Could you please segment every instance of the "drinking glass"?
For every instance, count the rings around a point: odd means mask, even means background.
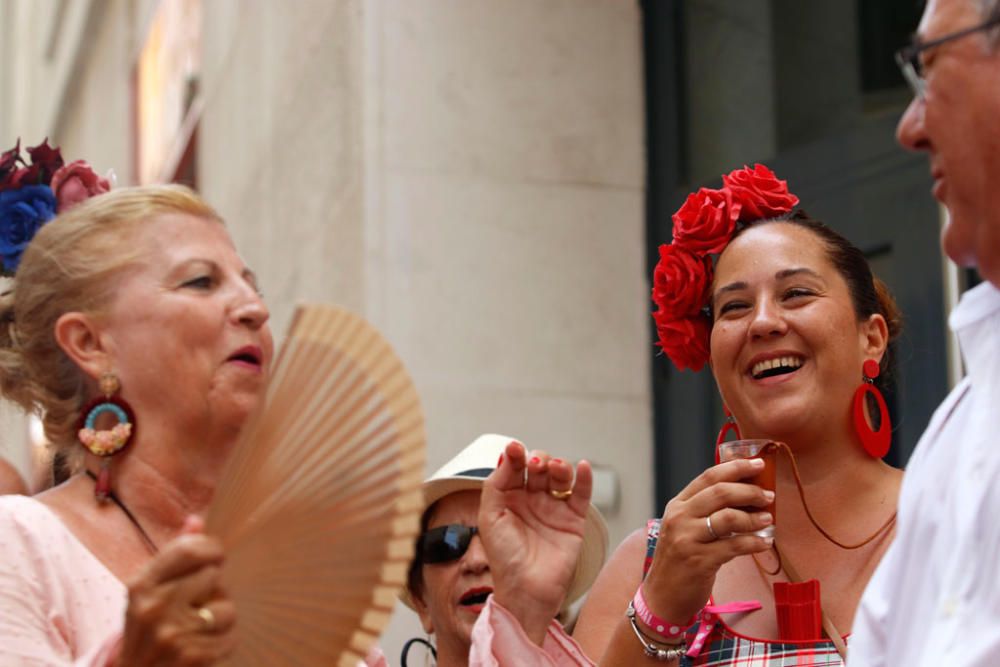
[[[773,446],[768,447],[773,441],[765,439],[746,439],[723,442],[719,446],[720,461],[725,462],[738,459],[761,458],[765,464],[761,472],[742,481],[756,485],[766,490],[775,491],[777,447]],[[738,508],[750,513],[755,513],[761,511],[766,511],[770,513],[773,519],[771,524],[752,533],[761,537],[774,537],[774,526],[776,522],[776,501],[773,500],[766,508],[750,507],[744,507]]]

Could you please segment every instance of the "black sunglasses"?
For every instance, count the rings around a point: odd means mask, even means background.
[[[428,530],[419,538],[417,548],[422,561],[426,564],[444,563],[458,560],[467,552],[473,536],[478,532],[478,527],[456,524],[448,524]]]

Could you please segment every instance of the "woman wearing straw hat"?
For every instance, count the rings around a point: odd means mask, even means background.
[[[436,659],[439,667],[465,666],[469,664],[470,638],[473,626],[494,588],[488,559],[477,534],[480,494],[485,480],[495,469],[507,445],[524,451],[517,441],[507,436],[488,434],[480,436],[425,481],[424,488],[425,508],[414,560],[410,569],[404,602],[418,613],[425,631],[436,638]],[[595,507],[587,503],[582,508],[582,550],[569,579],[570,583],[563,606],[564,611],[587,590],[603,564],[607,546],[607,530],[603,519]],[[402,663],[405,667],[409,646],[421,639],[413,639],[404,647]],[[547,457],[543,452],[532,452],[530,456],[539,462]]]

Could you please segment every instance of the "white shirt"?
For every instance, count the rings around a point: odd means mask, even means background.
[[[966,293],[948,321],[958,337],[969,374],[939,406],[907,466],[900,494],[896,537],[867,586],[855,618],[848,657],[850,667],[927,666],[1000,666],[1000,291],[987,281]]]

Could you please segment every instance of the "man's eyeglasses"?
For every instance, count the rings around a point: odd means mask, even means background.
[[[419,555],[425,564],[443,563],[458,560],[465,554],[469,547],[472,538],[478,531],[478,527],[455,524],[448,524],[428,530],[419,538],[418,545]]]
[[[927,50],[1000,24],[1000,14],[982,23],[969,28],[958,31],[927,42],[916,42],[896,52],[895,59],[902,71],[904,77],[917,98],[923,98],[925,93],[926,85],[920,54]]]

